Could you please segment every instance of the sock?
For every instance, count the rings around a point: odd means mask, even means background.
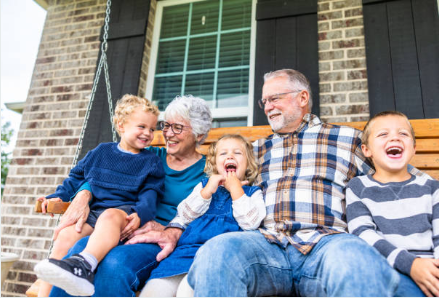
[[[94,272],[98,264],[98,262],[96,258],[91,254],[86,252],[80,252],[82,253],[78,253],[91,265],[91,271]]]

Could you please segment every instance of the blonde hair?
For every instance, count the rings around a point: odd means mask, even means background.
[[[228,139],[234,139],[242,142],[245,146],[245,151],[247,159],[247,168],[245,172],[245,178],[249,183],[250,186],[255,180],[258,174],[259,169],[253,151],[253,147],[250,141],[240,135],[234,134],[226,134],[219,138],[216,142],[211,144],[208,150],[205,167],[204,171],[209,177],[215,174],[218,174],[218,170],[216,166],[216,161],[217,147],[220,141]]]
[[[157,106],[151,103],[148,99],[129,94],[125,94],[122,98],[118,100],[116,105],[115,112],[113,118],[113,122],[118,133],[120,135],[118,127],[118,122],[125,123],[130,114],[134,112],[135,110],[139,109],[145,112],[149,112],[158,117],[160,113]]]
[[[416,140],[414,131],[412,126],[406,115],[400,112],[396,111],[384,111],[377,114],[371,118],[369,120],[366,124],[363,130],[363,134],[361,138],[362,144],[366,145],[367,147],[368,143],[368,140],[371,133],[371,127],[374,121],[378,118],[388,116],[399,116],[405,118],[408,123],[410,128],[410,132],[413,140],[413,144],[415,147],[416,143]]]

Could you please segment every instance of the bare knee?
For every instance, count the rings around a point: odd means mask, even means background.
[[[127,214],[123,211],[118,209],[112,208],[108,208],[110,209],[105,210],[99,217],[97,221],[96,226],[101,225],[103,225],[102,224],[106,226],[111,225],[120,225],[121,227],[125,226],[127,222],[126,218]]]

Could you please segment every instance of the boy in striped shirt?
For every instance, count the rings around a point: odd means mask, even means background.
[[[347,215],[349,232],[358,236],[377,249],[400,274],[401,280],[396,295],[407,296],[439,296],[439,181],[433,179],[427,175],[415,176],[409,173],[407,169],[408,164],[415,153],[416,142],[413,129],[405,115],[399,112],[387,111],[378,114],[369,120],[364,129],[362,140],[362,150],[365,156],[373,162],[376,171],[373,175],[361,176],[351,179],[346,190]]]

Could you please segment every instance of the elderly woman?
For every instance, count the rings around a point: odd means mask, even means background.
[[[165,111],[165,121],[161,124],[167,148],[159,148],[151,147],[146,149],[153,151],[161,158],[165,171],[165,189],[164,196],[158,205],[155,220],[149,222],[132,234],[139,236],[152,231],[161,232],[169,221],[176,215],[177,205],[188,196],[204,176],[205,157],[196,151],[197,146],[203,143],[211,127],[212,121],[211,113],[206,103],[203,99],[191,96],[181,96],[174,99],[167,107]],[[95,292],[94,296],[120,296],[125,297],[136,296],[136,291],[141,290],[149,276],[151,271],[157,264],[156,259],[161,250],[161,242],[157,244],[144,243],[128,245],[120,245],[112,249],[99,265],[94,276]],[[70,213],[66,214],[61,226],[75,224],[79,230],[82,224],[82,219],[88,215],[87,203],[91,197],[89,190],[82,190],[77,196],[73,202]],[[84,238],[76,243],[69,253],[69,255],[82,251],[89,238]],[[63,290],[53,287],[50,297],[68,296]]]

